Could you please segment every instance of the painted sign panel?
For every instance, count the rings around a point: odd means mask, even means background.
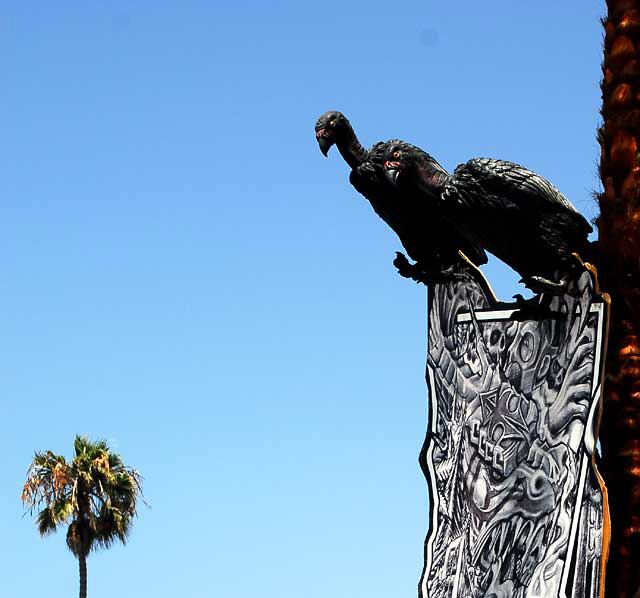
[[[430,489],[430,529],[425,542],[425,565],[419,588],[422,598],[593,598],[601,596],[603,554],[608,543],[608,510],[605,490],[594,464],[608,305],[598,293],[594,275],[586,268],[565,295],[552,298],[548,313],[516,310],[514,305],[498,304],[483,276],[475,268],[465,267],[461,279],[429,288],[429,341],[427,374],[430,391],[430,426],[420,458]]]

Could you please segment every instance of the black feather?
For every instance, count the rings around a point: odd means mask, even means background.
[[[562,270],[573,261],[571,255],[574,251],[588,260],[591,246],[586,237],[593,228],[565,196],[543,177],[517,164],[501,160],[478,158],[457,167],[441,193],[446,213],[464,236],[498,257],[524,277],[536,276],[551,277],[556,270]]]

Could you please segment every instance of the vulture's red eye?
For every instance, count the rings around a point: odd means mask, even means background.
[[[392,155],[394,159],[396,159],[397,160],[400,156],[400,152],[398,151],[394,151]]]

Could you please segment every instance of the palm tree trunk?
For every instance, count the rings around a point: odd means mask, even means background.
[[[86,555],[82,554],[78,556],[79,563],[80,583],[80,587],[79,598],[87,598],[87,576]]]
[[[600,215],[597,221],[601,254],[600,276],[604,290],[610,294],[612,300],[608,355],[606,365],[605,402],[600,432],[604,456],[599,466],[608,488],[611,519],[611,547],[606,579],[606,594],[608,598],[632,598],[640,587],[640,217],[640,165],[639,161],[640,135],[640,0],[607,0],[608,15],[604,20],[605,40],[602,89],[603,103],[602,108],[603,124],[599,132],[601,151],[600,169],[604,191],[599,197]]]

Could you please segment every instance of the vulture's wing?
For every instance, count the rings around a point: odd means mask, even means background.
[[[573,218],[578,228],[584,229],[585,233],[591,232],[591,226],[564,195],[546,179],[518,164],[502,160],[477,158],[457,167],[453,174],[454,185],[458,193],[458,200],[464,205],[489,196],[501,198],[520,209],[529,209],[548,214],[560,214]]]

